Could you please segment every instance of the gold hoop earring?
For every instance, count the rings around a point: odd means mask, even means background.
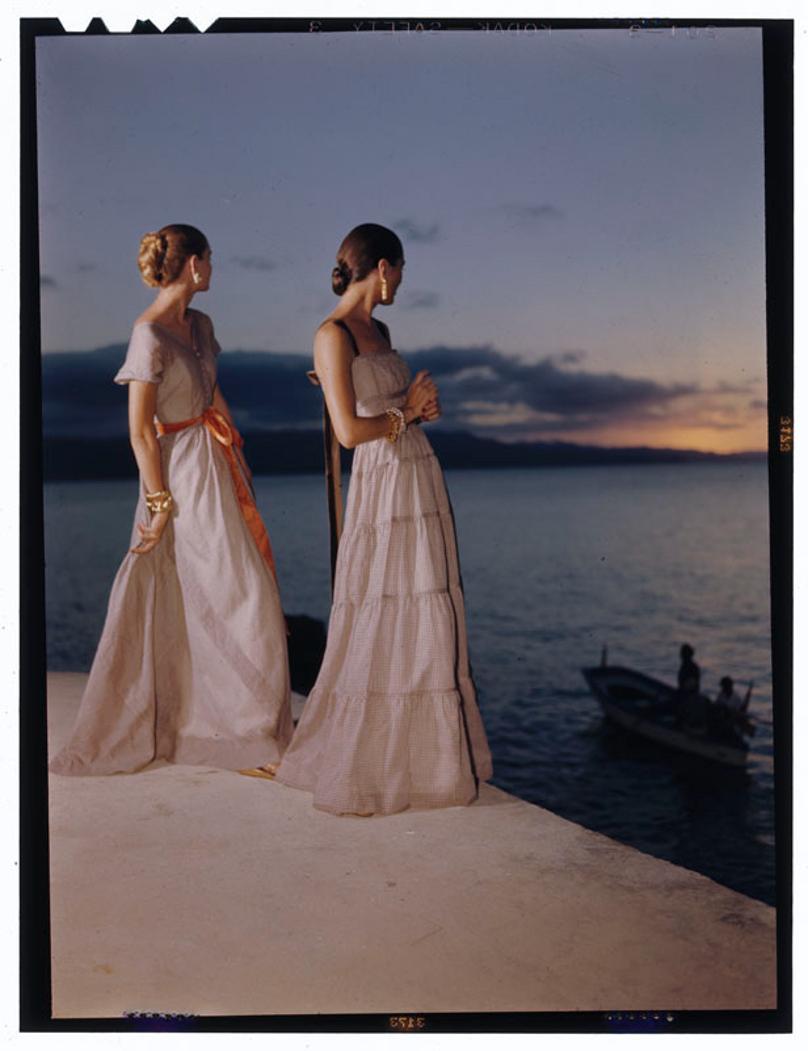
[[[385,277],[381,277],[381,302],[386,303],[388,299],[388,288],[387,281]]]

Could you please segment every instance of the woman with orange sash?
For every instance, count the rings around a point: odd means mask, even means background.
[[[236,770],[277,763],[292,735],[286,632],[270,544],[255,503],[241,440],[216,381],[218,346],[210,318],[189,306],[194,294],[209,289],[212,256],[205,236],[193,226],[169,225],[142,238],[138,262],[144,281],[160,291],[134,325],[125,362],[114,380],[128,386],[130,439],[140,473],[141,489],[130,548],[113,583],[105,625],[71,737],[49,765],[54,773],[82,775],[137,771],[157,759]]]

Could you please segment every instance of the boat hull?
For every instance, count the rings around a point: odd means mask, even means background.
[[[749,747],[739,734],[734,733],[718,739],[710,734],[677,726],[675,707],[677,692],[672,686],[636,671],[618,666],[607,666],[581,669],[584,677],[607,717],[622,728],[661,745],[724,764],[737,767],[745,767]],[[706,706],[711,702],[702,698]]]

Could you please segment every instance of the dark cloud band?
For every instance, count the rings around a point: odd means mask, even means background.
[[[486,346],[472,347],[437,346],[405,354],[412,370],[429,369],[439,386],[444,413],[442,426],[513,440],[541,433],[583,432],[630,424],[702,426],[718,430],[736,428],[744,423],[745,413],[736,411],[740,393],[746,406],[755,393],[750,387],[705,389],[694,384],[666,383],[614,373],[597,372],[581,367],[582,353],[569,351],[530,362]],[[321,420],[322,396],[305,378],[311,363],[307,355],[236,351],[220,356],[220,383],[243,429],[317,428]],[[91,419],[94,433],[124,433],[126,426],[125,402],[111,382],[125,354],[124,345],[83,353],[46,354],[43,358],[44,427],[49,434],[84,434]]]

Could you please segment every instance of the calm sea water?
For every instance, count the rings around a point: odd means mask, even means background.
[[[446,472],[456,520],[466,598],[472,664],[494,758],[496,784],[567,818],[766,901],[774,902],[774,838],[766,466],[698,464],[688,465]],[[750,709],[760,722],[746,771],[726,769],[633,739],[605,723],[579,672],[582,666],[598,663],[602,644],[608,644],[610,660],[673,682],[680,642],[694,644],[706,692],[715,693],[722,675],[756,683]],[[45,489],[48,662],[52,670],[87,670],[105,617],[109,587],[128,542],[137,488],[134,482],[50,483]],[[285,610],[327,619],[329,603],[328,545],[323,482],[318,476],[257,478],[257,497],[276,551]]]

